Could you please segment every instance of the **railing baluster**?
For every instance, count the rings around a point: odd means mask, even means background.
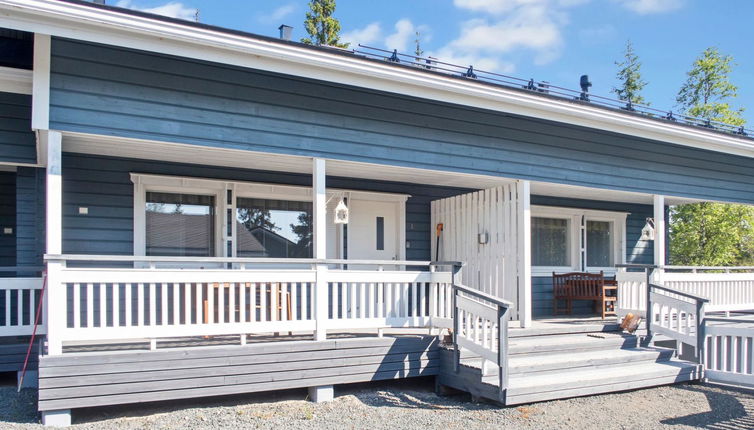
[[[250,310],[249,321],[253,323],[254,322],[258,322],[257,315],[257,293],[258,289],[257,287],[258,283],[251,283],[250,286],[249,292]]]
[[[208,324],[215,324],[215,310],[214,312],[215,304],[215,289],[212,283],[207,282],[206,285],[206,293],[205,320],[204,322]]]
[[[191,283],[187,282],[182,285],[184,286],[183,290],[184,294],[183,313],[183,325],[191,325],[191,295],[192,287]]]
[[[217,293],[217,324],[224,324],[226,321],[225,302],[225,298],[226,288],[228,284],[224,283],[212,283],[213,287]]]
[[[160,310],[160,325],[168,325],[168,310],[169,306],[168,295],[168,283],[161,283],[160,286],[161,305]]]
[[[349,317],[353,319],[357,319],[357,284],[353,282],[347,283],[349,291],[350,301],[350,312]]]
[[[226,283],[228,290],[228,297],[229,295],[228,302],[228,323],[236,323],[236,296],[235,292],[237,283],[233,282],[230,283]]]
[[[267,314],[267,299],[268,283],[260,283],[260,317],[259,321],[262,322],[268,321]]]
[[[402,317],[407,318],[409,317],[409,284],[407,283],[401,283],[403,284],[399,284],[402,291],[402,300],[403,304],[402,309],[403,307],[403,313]]]
[[[246,302],[247,288],[250,284],[246,282],[239,282],[239,323],[247,323],[246,310]]]
[[[359,287],[359,313],[356,318],[360,318],[364,319],[367,317],[366,312],[366,285],[363,281]]]
[[[195,317],[194,324],[198,325],[203,324],[207,316],[204,310],[204,306],[203,283],[195,283],[193,285],[195,293],[195,311],[194,313]]]

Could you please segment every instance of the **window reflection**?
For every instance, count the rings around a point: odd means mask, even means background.
[[[312,258],[312,202],[306,202],[248,198],[238,198],[236,206],[237,240],[237,257],[297,258]]]

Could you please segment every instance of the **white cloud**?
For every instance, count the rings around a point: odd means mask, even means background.
[[[411,21],[407,19],[401,19],[395,23],[395,32],[386,37],[385,44],[389,49],[396,49],[400,52],[406,52],[408,48],[408,43],[412,38],[416,31]]]
[[[194,20],[198,9],[185,6],[183,3],[177,2],[169,2],[163,5],[151,8],[138,6],[134,4],[131,0],[120,0],[115,5],[119,7],[128,8],[144,12],[150,13],[186,20]]]
[[[684,0],[617,0],[622,6],[638,14],[643,15],[662,13],[676,10],[682,7],[684,3]]]
[[[559,57],[563,46],[562,27],[568,23],[568,17],[560,4],[582,4],[582,0],[454,0],[458,7],[483,12],[486,16],[468,20],[462,23],[459,36],[432,54],[440,59],[452,58],[455,64],[472,64],[478,69],[511,73],[515,67],[510,61],[503,61],[502,56],[520,51],[531,53],[534,64],[545,64],[553,61]]]
[[[279,20],[289,15],[295,11],[295,4],[288,4],[275,9],[269,16],[269,18],[274,21]]]
[[[344,33],[340,36],[341,41],[349,43],[353,46],[360,43],[363,44],[371,44],[381,39],[382,37],[382,30],[379,22],[374,22],[369,24],[364,28],[352,30]]]

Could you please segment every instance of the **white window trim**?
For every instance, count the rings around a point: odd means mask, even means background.
[[[216,211],[215,236],[215,256],[227,256],[227,225],[226,214],[228,208],[234,209],[237,197],[300,201],[312,201],[312,187],[213,179],[136,173],[130,173],[131,180],[134,185],[134,226],[133,239],[135,256],[146,256],[146,192],[162,192],[211,195],[215,196]],[[400,259],[405,259],[405,238],[406,234],[405,209],[407,199],[412,196],[406,194],[327,188],[328,197],[343,194],[355,199],[378,201],[390,201],[398,203],[398,250]],[[227,204],[227,190],[233,190],[233,204]],[[233,243],[231,256],[235,256],[237,243],[234,238]],[[232,234],[236,238],[236,228],[234,224]]]
[[[531,217],[569,219],[570,236],[571,266],[532,266],[532,277],[550,277],[553,272],[560,273],[572,271],[582,271],[582,255],[586,258],[586,246],[585,229],[586,221],[607,221],[612,223],[614,242],[613,240],[614,263],[618,264],[626,262],[626,220],[629,213],[625,212],[604,211],[596,210],[547,206],[532,206]],[[607,275],[613,275],[616,271],[615,267],[595,267],[585,266],[583,270],[590,272],[597,272],[602,271]],[[584,238],[584,247],[580,246]],[[585,221],[582,229],[582,219]]]

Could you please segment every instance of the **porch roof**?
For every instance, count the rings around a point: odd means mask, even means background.
[[[63,151],[117,157],[146,159],[180,163],[197,164],[217,166],[248,169],[295,173],[308,175],[312,173],[311,157],[192,145],[66,132],[63,141]],[[414,167],[386,165],[323,158],[327,159],[327,176],[431,185],[475,189],[487,189],[515,182],[519,178],[512,178],[456,172],[423,169]],[[531,191],[533,195],[653,205],[653,195],[646,193],[543,182],[531,181]],[[679,196],[665,196],[665,202],[669,205],[674,205],[698,202],[703,200]]]

